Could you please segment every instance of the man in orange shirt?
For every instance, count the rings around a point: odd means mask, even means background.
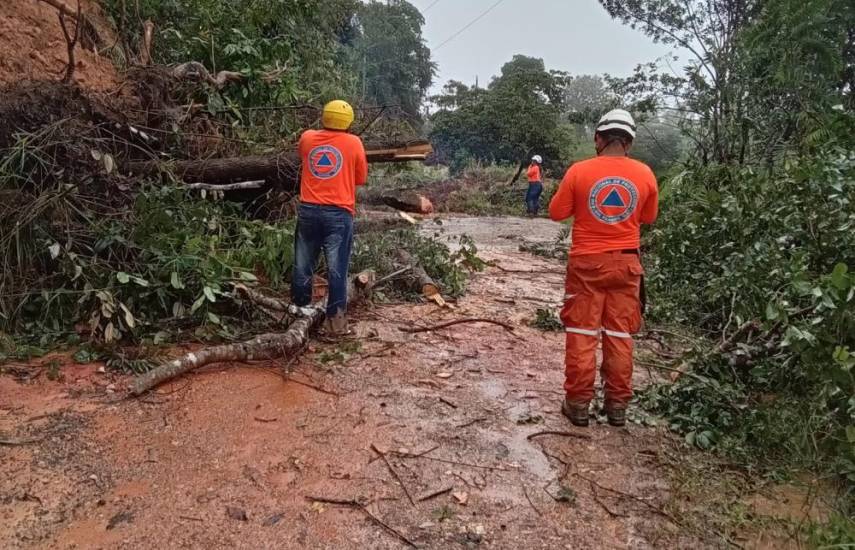
[[[567,172],[550,204],[550,217],[557,222],[574,216],[572,241],[565,285],[565,300],[561,315],[566,330],[565,387],[566,397],[561,409],[575,426],[588,426],[590,403],[594,396],[597,345],[601,334],[603,353],[601,372],[605,391],[605,409],[610,425],[623,427],[628,403],[632,396],[633,347],[632,334],[639,330],[642,315],[640,298],[643,270],[640,260],[640,225],[654,223],[658,213],[658,189],[655,176],[648,166],[627,156],[637,132],[634,120],[628,111],[615,110],[606,114],[598,123],[595,134],[597,157],[573,165]]]
[[[353,236],[353,217],[355,210],[356,187],[366,183],[368,172],[366,153],[361,139],[347,131],[355,118],[352,107],[343,101],[332,101],[324,107],[322,118],[323,130],[307,130],[300,138],[299,149],[302,165],[300,202],[295,240],[295,261],[292,284],[293,313],[309,314],[312,295],[312,278],[320,253],[324,252],[328,271],[327,330],[333,335],[347,334],[347,282]]]
[[[527,173],[527,177],[529,185],[527,190],[526,201],[527,213],[531,216],[536,216],[540,208],[540,197],[543,191],[543,185],[541,165],[543,161],[541,155],[534,155],[531,160]]]

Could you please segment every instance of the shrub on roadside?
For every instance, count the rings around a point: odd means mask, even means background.
[[[855,153],[835,149],[820,158],[789,161],[773,173],[715,167],[695,170],[670,181],[663,199],[661,220],[647,235],[650,296],[654,318],[698,327],[717,342],[687,358],[694,376],[684,376],[675,385],[652,388],[644,397],[647,404],[668,415],[673,429],[685,434],[688,440],[703,447],[718,446],[738,455],[760,459],[771,465],[795,463],[837,473],[855,482],[855,197]]]

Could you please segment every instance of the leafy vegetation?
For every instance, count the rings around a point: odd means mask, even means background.
[[[106,0],[106,5],[120,32],[124,52],[132,59],[139,55],[144,22],[149,19],[155,26],[153,58],[164,65],[198,61],[213,73],[220,70],[236,71],[243,75],[243,79],[220,90],[209,87],[206,91],[207,110],[222,115],[227,124],[244,128],[243,137],[272,146],[285,137],[293,142],[301,130],[318,120],[318,107],[332,98],[344,98],[361,107],[363,118],[372,119],[377,112],[376,107],[390,107],[384,113],[393,118],[395,114],[416,122],[425,93],[432,83],[435,68],[421,33],[424,20],[416,7],[404,0],[360,2],[356,0],[308,0],[296,2],[277,0],[244,1],[180,0],[142,0],[133,5],[123,0]]]
[[[625,97],[649,108],[675,108],[684,115],[677,121],[695,149],[684,170],[664,181],[660,221],[645,237],[653,317],[659,320],[696,327],[701,338],[679,368],[689,371],[676,384],[652,388],[642,398],[647,405],[666,414],[673,428],[698,447],[720,449],[736,459],[780,470],[793,468],[832,472],[844,480],[844,515],[851,514],[851,496],[855,480],[855,300],[855,242],[853,128],[855,124],[852,81],[855,11],[850,3],[832,0],[712,3],[666,1],[604,2],[610,14],[659,40],[684,48],[692,58],[683,75],[657,72],[656,64],[643,66],[632,78],[613,84]]]
[[[437,238],[425,237],[415,230],[396,230],[365,235],[354,243],[353,262],[352,270],[375,269],[380,275],[395,273],[401,266],[395,264],[393,251],[400,249],[410,252],[429,276],[438,283],[444,296],[455,298],[460,297],[465,292],[469,271],[482,271],[486,264],[478,258],[474,242],[468,237],[460,237],[458,249],[454,252]],[[402,287],[393,288],[387,294],[407,298],[418,297]]]

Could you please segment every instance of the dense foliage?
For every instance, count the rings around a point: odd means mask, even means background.
[[[432,116],[431,138],[440,158],[456,169],[461,169],[471,158],[489,162],[524,163],[535,153],[552,160],[563,157],[562,151],[571,140],[569,133],[563,130],[559,123],[563,102],[563,85],[567,75],[556,71],[547,71],[542,60],[518,55],[502,67],[501,73],[486,88],[472,87],[453,81],[446,84],[443,94],[433,99],[440,110]]]
[[[736,456],[775,467],[796,466],[834,472],[855,482],[855,299],[855,155],[852,73],[855,62],[855,10],[850,2],[831,0],[791,0],[719,2],[654,0],[633,2],[602,2],[611,14],[660,40],[682,48],[691,58],[683,75],[657,74],[655,65],[645,66],[617,87],[637,101],[677,109],[680,125],[695,151],[683,172],[663,182],[661,219],[646,237],[652,301],[657,319],[696,328],[702,338],[680,368],[690,372],[673,385],[656,388],[645,395],[646,402],[669,416],[673,428],[701,447],[719,446]]]
[[[416,8],[404,0],[361,2],[354,0],[302,0],[298,2],[281,0],[225,1],[199,0],[142,0],[133,6],[124,0],[105,0],[108,10],[119,28],[125,54],[129,61],[138,58],[144,21],[151,21],[156,27],[152,54],[156,62],[172,65],[192,61],[201,63],[212,73],[223,70],[240,72],[245,78],[220,90],[208,89],[207,109],[225,116],[229,124],[252,128],[274,143],[285,137],[293,139],[300,130],[317,121],[317,108],[331,98],[345,98],[358,107],[363,118],[373,118],[377,107],[388,107],[383,113],[392,118],[402,114],[411,119],[418,116],[426,91],[432,83],[435,68],[421,33],[424,20]]]

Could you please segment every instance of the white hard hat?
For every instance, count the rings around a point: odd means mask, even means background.
[[[615,109],[605,114],[598,123],[596,129],[597,132],[612,130],[621,130],[627,133],[634,139],[636,136],[636,125],[632,116],[628,111],[621,109]]]
[[[535,163],[541,164],[543,161],[542,157],[539,155],[535,155],[532,157],[532,161],[537,162]]]

